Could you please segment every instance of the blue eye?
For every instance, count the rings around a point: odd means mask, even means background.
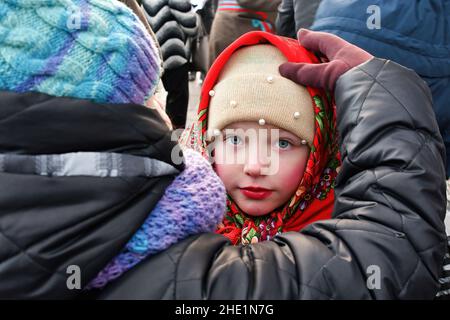
[[[277,143],[277,147],[281,149],[286,149],[290,147],[291,145],[291,143],[289,141],[285,140],[279,140]]]
[[[229,136],[226,138],[226,142],[229,143],[233,145],[238,145],[242,143],[242,139],[238,136],[234,135],[233,136]]]

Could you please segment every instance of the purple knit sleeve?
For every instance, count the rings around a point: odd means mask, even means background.
[[[150,255],[157,253],[186,238],[191,235],[206,232],[214,232],[218,223],[222,221],[226,206],[226,194],[225,187],[208,162],[198,153],[189,149],[183,151],[186,165],[185,170],[178,175],[166,190],[163,196],[140,228],[119,255],[108,264],[87,287],[87,289],[102,287],[125,272]]]

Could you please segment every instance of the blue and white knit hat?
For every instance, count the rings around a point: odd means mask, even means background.
[[[92,100],[99,103],[130,103],[143,104],[153,95],[160,78],[161,63],[156,44],[136,15],[128,7],[116,0],[1,0],[0,5],[0,90],[20,92],[36,91],[56,96],[61,96]]]

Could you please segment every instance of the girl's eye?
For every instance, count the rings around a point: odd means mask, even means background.
[[[290,147],[291,145],[292,144],[288,141],[282,139],[277,142],[277,147],[281,149],[286,149]]]
[[[233,135],[235,136],[229,136],[226,138],[226,142],[231,144],[234,145],[238,145],[242,143],[242,139],[240,137]]]

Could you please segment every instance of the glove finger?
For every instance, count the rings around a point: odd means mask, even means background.
[[[344,40],[334,35],[328,33],[311,31],[306,29],[300,29],[298,33],[298,39],[301,45],[307,49],[313,51],[318,52],[325,56],[331,61],[334,59],[338,51],[346,46],[348,43]]]
[[[329,89],[330,85],[327,80],[329,80],[327,76],[326,76],[331,63],[314,64],[304,63],[294,63],[288,62],[283,64],[279,66],[279,71],[282,76],[289,79],[298,84],[302,85]]]

